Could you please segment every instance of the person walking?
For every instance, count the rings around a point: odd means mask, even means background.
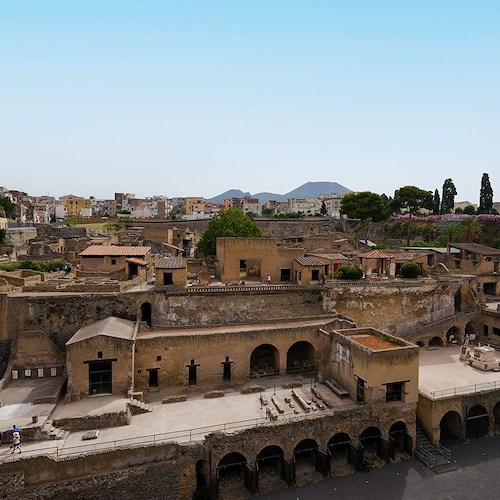
[[[20,454],[21,452],[21,443],[20,434],[19,430],[16,425],[13,426],[12,441],[12,449],[11,454],[12,454],[17,450]]]

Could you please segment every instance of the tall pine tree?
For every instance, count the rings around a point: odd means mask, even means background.
[[[490,213],[492,209],[493,205],[493,190],[490,183],[489,176],[487,173],[483,173],[481,181],[481,185],[479,203],[478,213]]]
[[[442,190],[441,207],[441,213],[444,214],[451,213],[454,207],[454,199],[457,194],[456,188],[451,178],[449,178],[444,181]]]
[[[436,215],[440,213],[440,196],[438,190],[436,189],[434,193],[433,210],[433,214]]]

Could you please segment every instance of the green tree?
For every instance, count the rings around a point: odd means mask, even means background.
[[[406,278],[416,278],[420,275],[422,271],[420,266],[418,264],[411,262],[407,262],[401,266],[400,272],[403,277]]]
[[[3,212],[7,218],[15,218],[16,214],[16,204],[11,201],[8,197],[4,196],[0,196],[0,212]]]
[[[375,222],[381,221],[387,219],[388,213],[381,196],[375,193],[366,191],[364,192],[346,194],[341,200],[340,209],[340,213],[352,219],[361,219],[361,225],[365,230],[365,241],[367,241],[370,226],[372,221]]]
[[[411,216],[423,209],[432,210],[434,201],[433,195],[430,191],[426,191],[414,186],[405,186],[395,191],[394,198],[390,201],[389,206],[392,213],[398,213],[402,214],[407,213]]]
[[[414,186],[405,186],[395,191],[394,197],[389,204],[389,209],[394,213],[409,213],[409,219],[407,229],[406,243],[409,247],[411,236],[411,219],[413,214],[418,213],[420,209],[432,210],[434,202],[434,197],[430,191],[426,191]]]
[[[468,243],[471,243],[479,240],[483,233],[483,225],[474,218],[476,217],[468,217],[458,223],[458,228],[459,230],[458,234],[461,239]]]
[[[219,237],[261,237],[262,233],[257,223],[240,209],[233,207],[221,211],[212,218],[207,229],[202,235],[198,243],[197,247],[200,252],[205,255],[214,255],[216,252],[216,239]]]
[[[474,206],[472,205],[468,205],[464,207],[463,212],[464,214],[471,215],[476,215],[476,210]]]
[[[440,200],[440,196],[438,190],[436,189],[434,193],[433,210],[433,214],[436,215],[440,213],[441,207]]]
[[[492,209],[493,203],[493,190],[490,183],[489,176],[487,173],[483,173],[481,183],[480,195],[478,213],[490,213]]]
[[[446,246],[453,241],[458,239],[460,231],[458,225],[454,223],[452,224],[448,224],[440,228],[437,232],[437,238],[440,243]]]
[[[329,213],[328,212],[326,205],[324,201],[322,201],[320,211],[320,215],[325,216]]]
[[[444,181],[442,189],[441,208],[441,213],[444,214],[451,213],[454,207],[454,199],[457,194],[456,188],[451,178],[449,178]]]

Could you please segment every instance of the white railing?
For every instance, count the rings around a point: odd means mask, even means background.
[[[493,390],[500,389],[500,380],[495,381],[485,382],[478,384],[463,386],[446,389],[431,391],[421,387],[419,388],[419,392],[425,396],[433,400],[456,396],[457,395],[469,394],[473,393],[489,391]]]

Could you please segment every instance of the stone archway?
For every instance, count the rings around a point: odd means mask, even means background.
[[[315,348],[310,342],[304,341],[295,342],[288,350],[287,355],[287,373],[302,373],[313,372],[316,370],[315,361]]]
[[[454,444],[463,441],[463,435],[462,420],[459,414],[455,411],[448,411],[441,419],[439,426],[440,426],[440,437],[439,442],[445,445]]]
[[[430,339],[428,344],[430,348],[431,347],[443,347],[444,345],[442,338],[438,336],[435,336]]]
[[[338,433],[331,437],[327,444],[327,448],[329,453],[331,457],[331,465],[334,470],[344,469],[349,467],[348,460],[349,448],[352,442],[350,436],[346,433]]]
[[[468,322],[465,327],[465,335],[467,335],[471,338],[473,338],[477,337],[478,331],[477,325],[474,322],[470,321],[472,322]]]
[[[316,474],[316,454],[319,448],[319,447],[316,441],[312,439],[304,439],[298,443],[294,449],[293,455],[295,466],[295,476],[296,484],[299,486],[320,478]]]
[[[255,465],[258,481],[258,488],[260,493],[284,488],[288,485],[283,479],[283,471],[282,470],[284,458],[284,451],[280,446],[274,445],[270,445],[261,450],[257,456]]]
[[[246,481],[246,470],[249,470],[246,458],[241,453],[235,452],[228,453],[219,462],[217,466],[217,487],[219,494],[224,491],[224,496],[229,497],[233,496],[236,497],[243,496],[248,494],[248,489],[245,485]]]
[[[149,302],[145,302],[141,305],[140,312],[140,321],[144,322],[150,327],[148,328],[152,328],[152,307],[150,303]]]
[[[376,427],[372,426],[363,430],[363,431],[359,436],[359,441],[363,459],[363,469],[368,470],[373,467],[379,467],[383,466],[385,462],[380,455],[380,449],[381,431]]]
[[[401,421],[397,421],[390,427],[388,435],[389,435],[389,441],[391,445],[393,445],[395,450],[400,451],[405,451],[405,437],[407,433],[407,427],[405,422]]]
[[[270,344],[261,344],[255,348],[251,354],[250,361],[250,377],[257,377],[277,375],[279,374],[280,366],[280,358],[278,349],[274,346]]]
[[[449,328],[446,334],[446,340],[448,344],[454,344],[461,343],[461,338],[460,331],[456,326],[452,326],[454,327]]]
[[[478,438],[487,435],[489,430],[489,416],[487,411],[484,406],[477,404],[472,406],[467,413],[466,430],[466,438],[469,439],[474,438]]]

